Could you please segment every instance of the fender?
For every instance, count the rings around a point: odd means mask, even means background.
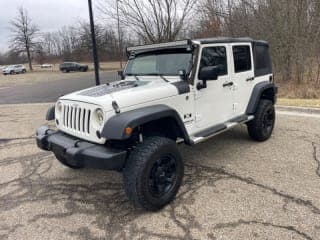
[[[157,105],[151,106],[141,108],[118,114],[112,117],[106,122],[102,131],[101,136],[107,139],[118,140],[125,140],[131,137],[125,134],[125,129],[128,127],[133,128],[133,129],[146,123],[164,118],[173,118],[177,124],[182,135],[182,136],[187,144],[189,141],[189,137],[184,125],[180,117],[177,112],[173,109],[165,105]]]
[[[247,115],[254,114],[258,106],[260,99],[263,98],[271,100],[274,103],[276,103],[276,100],[277,88],[273,83],[266,81],[264,82],[258,83],[254,88],[252,93],[251,96],[249,103],[247,107],[246,112]]]
[[[46,120],[49,121],[54,120],[55,118],[55,106],[53,106],[49,108],[46,114]]]

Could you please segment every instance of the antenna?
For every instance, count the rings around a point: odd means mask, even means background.
[[[93,59],[94,63],[95,77],[96,85],[100,85],[99,68],[99,61],[97,49],[96,38],[95,33],[94,20],[92,8],[92,0],[88,0],[89,9],[90,25],[91,33],[92,43]]]

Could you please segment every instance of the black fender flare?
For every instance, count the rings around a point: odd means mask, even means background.
[[[277,99],[277,88],[274,83],[266,81],[264,82],[258,83],[254,88],[251,95],[246,111],[246,114],[251,115],[249,114],[254,114],[258,106],[259,102],[261,98],[266,98],[270,100],[275,104]],[[268,95],[264,96],[264,93],[268,93]]]
[[[54,120],[55,118],[55,106],[53,106],[49,108],[46,114],[46,120],[49,121]]]
[[[178,113],[173,109],[166,105],[153,105],[155,106],[150,106],[137,109],[117,114],[109,119],[105,124],[103,128],[101,133],[101,137],[112,140],[125,140],[131,137],[130,135],[126,135],[125,130],[128,126],[133,129],[144,124],[157,120],[164,118],[173,118],[177,124],[182,135],[182,136],[187,144],[189,143],[189,136],[183,122],[180,117]]]

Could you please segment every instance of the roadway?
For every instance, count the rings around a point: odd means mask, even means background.
[[[94,75],[92,72],[92,77],[88,77],[87,74],[84,76],[79,75],[79,77],[73,78],[66,80],[59,80],[44,82],[37,83],[30,85],[21,85],[10,87],[0,88],[0,104],[6,104],[29,103],[38,103],[55,102],[60,96],[79,90],[94,86],[95,82]],[[117,79],[117,73],[113,72],[101,72],[100,75],[102,84],[113,80]]]

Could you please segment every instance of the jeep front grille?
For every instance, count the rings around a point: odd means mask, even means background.
[[[63,104],[63,114],[62,118],[63,122],[62,123],[65,128],[83,133],[90,134],[90,123],[91,111],[90,109],[80,108],[82,107],[67,104]]]

